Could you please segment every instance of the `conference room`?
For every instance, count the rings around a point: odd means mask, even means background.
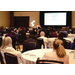
[[[0,24],[0,63],[3,64],[75,64],[75,20],[74,22],[75,16],[75,11],[0,11],[1,16],[0,17],[1,19]],[[57,50],[60,54],[58,56]],[[56,45],[55,41],[56,43],[57,41],[58,45]],[[60,48],[59,52],[58,49],[58,48]],[[46,55],[48,55],[51,57],[49,57]],[[64,43],[59,43],[61,42],[63,42]],[[61,44],[61,49],[60,47]],[[55,47],[58,46],[57,48]],[[65,54],[62,53],[64,52]],[[44,57],[46,56],[47,56],[48,57]],[[49,54],[50,52],[50,55]],[[60,56],[61,55],[63,56]]]

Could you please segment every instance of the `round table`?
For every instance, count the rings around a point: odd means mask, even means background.
[[[54,50],[52,49],[45,49],[47,50],[43,49],[37,49],[33,50],[27,51],[22,54],[23,60],[23,64],[36,64],[37,57],[38,58],[42,58],[45,53],[46,52],[50,52]],[[67,54],[69,55],[69,64],[75,64],[74,54],[74,50],[66,49],[65,49]]]

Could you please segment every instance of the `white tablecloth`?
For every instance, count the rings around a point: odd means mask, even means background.
[[[69,37],[63,39],[71,41],[72,44],[74,39],[75,38],[67,38]]]
[[[53,45],[53,41],[58,38],[48,38],[48,46],[50,49]],[[67,38],[67,37],[63,39],[71,41],[72,44],[74,39],[75,38]]]
[[[48,46],[49,48],[53,47],[53,41],[58,38],[48,38]]]
[[[68,38],[75,38],[75,34],[68,34]]]
[[[53,50],[51,49],[46,49],[48,50],[42,49],[44,50],[40,49],[35,49],[37,50],[32,50],[25,52],[22,54],[23,60],[23,64],[36,64],[36,61],[38,57],[42,58],[45,52],[49,52]],[[75,64],[74,54],[73,50],[74,52],[74,50],[65,49],[67,54],[69,55],[69,64]]]

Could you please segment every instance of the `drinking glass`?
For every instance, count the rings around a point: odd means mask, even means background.
[[[18,50],[18,46],[17,45],[15,46],[16,50]]]
[[[20,50],[22,53],[23,49],[23,45],[20,45]]]

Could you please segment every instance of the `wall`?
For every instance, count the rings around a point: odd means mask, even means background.
[[[31,25],[31,21],[35,20],[34,26],[35,25],[34,27],[36,27],[39,22],[39,11],[24,11],[26,12],[22,11],[24,12],[14,12],[14,16],[29,16],[30,17],[29,22],[30,27]],[[3,27],[10,26],[10,11],[0,11],[0,26],[5,26]],[[75,11],[72,11],[72,27],[75,26]],[[23,15],[20,15],[21,14]]]
[[[31,23],[34,19],[35,20],[34,27],[32,28],[36,28],[36,27],[39,22],[39,11],[24,11],[26,12],[22,11],[24,12],[14,12],[14,17],[17,16],[29,16],[29,26],[32,26]]]
[[[0,26],[5,26],[3,27],[10,26],[10,11],[0,11]]]
[[[75,11],[72,11],[72,28],[75,27]]]

